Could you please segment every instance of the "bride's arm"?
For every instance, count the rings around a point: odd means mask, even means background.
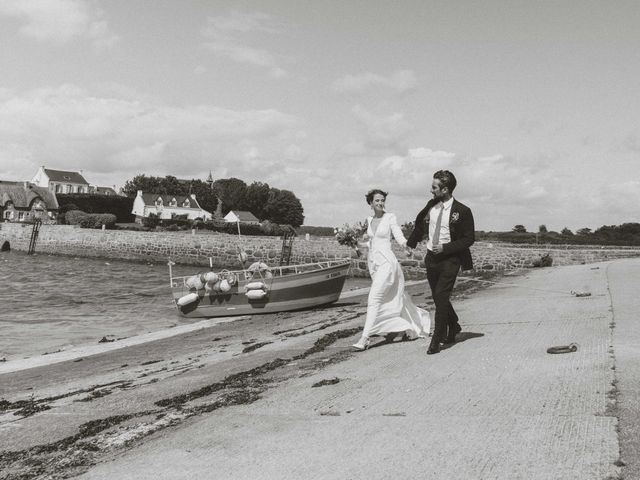
[[[406,247],[407,241],[400,227],[397,222],[396,215],[391,213],[389,218],[390,224],[390,228],[393,236],[400,246]]]

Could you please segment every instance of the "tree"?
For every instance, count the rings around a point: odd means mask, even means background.
[[[524,225],[517,224],[519,225],[515,225],[512,230],[513,232],[522,233],[526,233],[527,231]]]
[[[203,209],[213,214],[215,213],[219,200],[214,190],[205,182],[201,180],[193,180],[191,186],[191,190],[196,196],[196,200]]]
[[[122,190],[128,197],[135,197],[138,190],[151,193],[161,193],[159,190],[162,179],[161,177],[147,176],[143,174],[138,174],[133,179],[126,181]]]
[[[247,210],[254,214],[258,219],[263,220],[267,218],[266,210],[266,206],[269,198],[270,188],[267,183],[258,182],[254,182],[246,188],[242,210]]]
[[[268,200],[266,206],[266,212],[267,218],[273,222],[281,224],[288,224],[294,227],[299,227],[304,221],[303,208],[298,198],[291,191],[272,188],[269,193]]]
[[[225,215],[231,210],[242,210],[247,186],[245,182],[237,178],[217,179],[213,184],[213,188],[219,199],[222,203],[222,214]]]
[[[573,232],[569,229],[566,227],[564,227],[561,232],[562,235],[571,236],[573,235]]]
[[[576,231],[577,235],[585,236],[591,234],[591,229],[586,227],[584,228],[579,229]]]
[[[546,225],[542,224],[539,227],[539,233],[548,233],[548,231]]]

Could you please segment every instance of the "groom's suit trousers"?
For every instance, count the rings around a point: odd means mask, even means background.
[[[450,301],[450,297],[460,268],[460,260],[456,255],[447,256],[427,251],[425,262],[427,273],[427,278],[431,289],[433,300],[435,304],[435,313],[433,339],[438,341],[443,342],[447,334],[447,328],[458,323],[458,317]]]

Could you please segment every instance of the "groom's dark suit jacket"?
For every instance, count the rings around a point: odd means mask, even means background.
[[[462,270],[468,270],[473,268],[472,258],[469,248],[475,241],[474,219],[471,211],[468,207],[454,199],[451,207],[449,219],[449,225],[451,240],[449,243],[443,244],[443,251],[441,255],[448,256],[456,256],[460,259]],[[409,247],[413,248],[428,235],[429,229],[429,210],[439,202],[432,198],[423,209],[418,214],[415,221],[414,229],[407,241]]]

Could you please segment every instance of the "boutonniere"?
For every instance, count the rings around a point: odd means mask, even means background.
[[[451,217],[451,222],[457,222],[459,219],[459,212],[452,212]]]

